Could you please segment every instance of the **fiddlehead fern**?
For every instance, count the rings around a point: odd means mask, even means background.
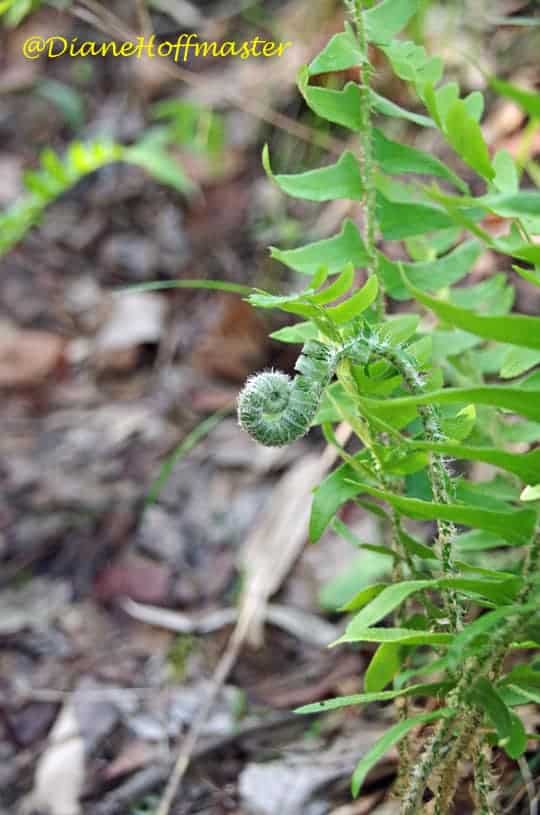
[[[299,438],[307,433],[318,409],[325,388],[332,378],[338,359],[337,350],[316,340],[310,340],[304,346],[295,366],[298,375],[292,380],[286,374],[272,371],[264,372],[249,379],[239,396],[238,405],[238,417],[240,425],[255,439],[266,446],[284,446]]]

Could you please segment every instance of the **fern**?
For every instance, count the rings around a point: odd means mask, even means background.
[[[3,18],[4,24],[8,27],[13,28],[17,26],[31,13],[39,9],[42,4],[42,0],[0,0],[0,18]],[[46,4],[57,8],[64,9],[71,5],[71,0],[50,0]]]
[[[462,758],[474,757],[475,794],[483,813],[493,813],[494,788],[490,770],[490,744],[498,744],[513,759],[519,759],[528,747],[525,727],[513,708],[539,698],[539,661],[504,672],[507,653],[539,644],[538,573],[540,554],[540,455],[537,449],[521,455],[506,448],[506,441],[538,442],[540,433],[540,341],[540,318],[510,313],[515,293],[503,272],[476,286],[457,287],[486,247],[503,257],[531,285],[540,286],[540,192],[520,187],[520,173],[511,156],[503,151],[491,156],[481,130],[484,99],[478,91],[463,97],[457,83],[442,83],[443,62],[415,44],[396,38],[418,8],[416,0],[383,0],[364,9],[361,0],[345,0],[352,20],[299,75],[299,86],[307,105],[320,117],[357,134],[360,156],[348,151],[334,164],[295,175],[274,174],[266,148],[262,159],[266,172],[286,194],[317,202],[342,198],[363,202],[363,231],[348,219],[334,237],[291,250],[272,249],[272,256],[311,281],[296,297],[253,293],[248,300],[258,308],[279,308],[304,320],[273,335],[276,339],[304,344],[294,381],[274,371],[251,379],[239,399],[239,423],[264,444],[284,444],[318,424],[344,461],[314,492],[310,523],[310,540],[319,541],[327,527],[348,531],[335,517],[344,503],[354,497],[366,510],[388,519],[388,541],[395,563],[391,582],[367,587],[351,598],[344,609],[354,613],[340,642],[379,644],[365,675],[366,692],[306,706],[301,713],[320,713],[336,707],[400,698],[399,720],[361,760],[353,776],[352,790],[357,795],[369,770],[391,745],[400,742],[399,794],[402,815],[421,815],[427,787],[434,793],[433,813],[447,815],[452,808]],[[392,141],[371,125],[375,113],[435,129],[484,187],[483,194],[471,196],[467,183],[434,157]],[[396,76],[408,83],[426,113],[404,109],[373,92],[369,45],[380,50]],[[467,539],[484,548],[520,547],[510,573],[460,560]],[[500,470],[496,479],[479,483],[454,477],[448,460],[483,461]],[[420,671],[442,674],[442,681],[411,686],[415,670],[408,668],[417,647],[437,649],[438,657]],[[438,320],[432,330],[419,329],[420,314],[387,317],[385,300],[411,301]],[[403,530],[403,518],[437,522],[437,533],[427,545]],[[361,443],[360,453],[350,454],[337,443],[334,424],[347,421]],[[409,699],[445,695],[445,707],[411,717],[408,712]],[[492,79],[491,85],[532,111],[540,97]],[[376,246],[379,235],[387,241],[404,241],[411,260],[397,263]],[[320,75],[358,69],[360,78],[338,90],[325,87]],[[417,725],[439,719],[418,751],[408,735]],[[481,226],[488,214],[509,223],[505,237],[494,237]],[[451,183],[453,191],[407,179],[414,173]],[[351,293],[355,268],[365,268],[368,279],[362,288]],[[313,349],[318,365],[310,366]],[[507,412],[516,416],[509,426]]]
[[[127,147],[112,141],[96,140],[86,143],[75,141],[69,145],[63,158],[48,147],[41,152],[39,169],[26,172],[23,179],[26,193],[10,207],[0,214],[0,255],[5,253],[19,241],[31,227],[39,223],[47,207],[86,176],[115,162],[126,162],[141,166],[158,180],[173,187],[180,192],[189,193],[193,187],[178,164],[165,150],[169,140],[167,132],[161,129],[149,132],[138,144]]]

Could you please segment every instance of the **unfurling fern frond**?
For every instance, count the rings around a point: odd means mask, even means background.
[[[238,405],[238,416],[240,425],[255,439],[266,446],[284,446],[299,438],[307,433],[318,409],[325,388],[332,379],[339,356],[337,350],[316,340],[310,340],[305,344],[295,367],[299,374],[292,380],[284,373],[270,371],[261,373],[249,379],[239,396]]]

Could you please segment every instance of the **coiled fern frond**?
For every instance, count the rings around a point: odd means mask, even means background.
[[[304,346],[295,366],[298,375],[292,380],[285,373],[270,371],[264,372],[249,379],[239,396],[238,405],[238,416],[240,425],[255,439],[266,446],[284,446],[306,434],[309,429],[317,411],[325,389],[333,377],[338,358],[337,350],[316,340],[310,340]]]

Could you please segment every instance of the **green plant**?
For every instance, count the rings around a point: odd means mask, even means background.
[[[42,4],[42,0],[0,0],[0,18],[3,18],[4,24],[8,27],[13,28],[17,26],[31,13],[39,9]],[[45,4],[63,10],[71,4],[71,0],[50,0]]]
[[[158,181],[172,187],[184,195],[191,195],[196,188],[170,150],[171,146],[182,145],[205,152],[214,159],[219,155],[222,147],[222,120],[202,107],[171,101],[157,106],[154,112],[155,118],[172,120],[165,124],[154,125],[146,129],[139,141],[128,146],[104,138],[85,143],[78,141],[71,142],[62,157],[50,148],[46,148],[41,152],[39,169],[26,172],[23,179],[26,192],[11,206],[0,213],[0,256],[6,252],[22,238],[31,227],[39,222],[48,206],[61,195],[68,191],[84,177],[107,165],[118,162],[123,162],[140,166]],[[182,128],[179,121],[183,112],[189,112],[188,124]]]
[[[281,309],[303,320],[272,335],[275,339],[304,345],[293,380],[280,372],[265,372],[250,379],[238,399],[239,423],[264,445],[285,445],[319,424],[328,443],[336,447],[343,461],[315,490],[310,519],[310,540],[318,541],[330,524],[351,538],[351,532],[335,515],[351,499],[384,520],[389,545],[386,551],[392,563],[392,580],[364,587],[342,609],[353,614],[339,642],[379,644],[364,678],[364,692],[302,707],[299,712],[312,713],[376,701],[397,700],[399,720],[358,764],[351,785],[356,796],[369,770],[390,746],[399,742],[401,762],[397,785],[402,815],[422,813],[425,791],[431,788],[435,815],[450,812],[463,758],[473,758],[477,812],[495,813],[497,792],[490,770],[491,749],[498,744],[513,760],[522,757],[530,737],[514,708],[540,699],[540,661],[527,665],[522,656],[540,643],[538,597],[540,449],[516,453],[510,445],[536,443],[540,437],[540,350],[540,318],[510,313],[515,295],[506,272],[495,272],[480,284],[457,287],[487,248],[533,286],[540,286],[540,247],[533,237],[540,234],[540,192],[519,186],[522,170],[505,150],[491,156],[480,128],[484,100],[478,91],[462,98],[456,82],[442,83],[443,63],[416,44],[395,37],[419,9],[417,0],[387,0],[364,9],[360,0],[346,2],[351,21],[299,75],[299,87],[308,106],[321,117],[359,135],[360,157],[347,150],[334,165],[294,175],[273,174],[266,148],[262,159],[268,175],[289,195],[320,202],[344,198],[363,203],[363,233],[348,219],[338,235],[294,250],[272,249],[272,256],[310,281],[300,294],[276,296],[257,290],[247,299],[255,307]],[[371,122],[375,114],[403,119],[437,131],[486,189],[474,196],[463,177],[431,155],[390,139]],[[373,91],[369,46],[383,52],[396,76],[407,82],[426,113],[405,109]],[[453,461],[486,463],[498,472],[492,479],[479,482],[456,476]],[[510,549],[509,570],[480,566],[471,552]],[[358,68],[360,79],[336,91],[319,84],[322,74]],[[359,452],[350,452],[339,445],[333,426],[347,421],[360,443]],[[406,529],[405,518],[436,522],[434,539],[417,539]],[[377,238],[403,242],[410,259],[397,263],[377,247]],[[493,79],[492,86],[537,110],[540,98]],[[415,301],[419,311],[393,317],[385,310],[389,301]],[[487,215],[508,223],[506,235],[494,237],[483,225]],[[433,722],[418,751],[409,733]],[[368,282],[354,290],[356,268],[366,269]],[[444,703],[427,712],[418,703],[425,696]],[[432,329],[419,322],[424,308],[438,320]],[[429,185],[418,176],[435,177]]]

